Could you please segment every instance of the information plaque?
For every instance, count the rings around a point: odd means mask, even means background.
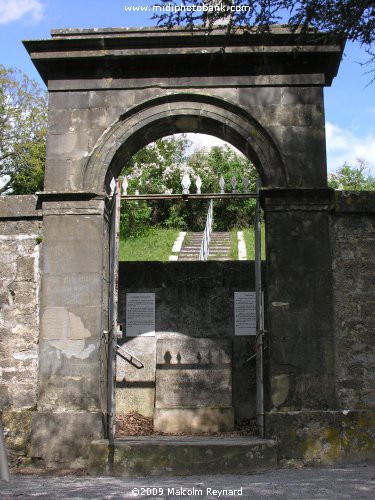
[[[256,296],[255,292],[234,292],[235,332],[235,336],[256,335]]]
[[[126,293],[126,336],[130,337],[139,336],[155,336],[155,293]]]

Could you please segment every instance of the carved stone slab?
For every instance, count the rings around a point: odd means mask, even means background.
[[[163,338],[157,340],[156,369],[156,408],[180,408],[187,407],[191,408],[208,407],[232,407],[232,339],[184,338]]]

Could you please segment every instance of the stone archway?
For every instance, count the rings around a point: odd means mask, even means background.
[[[313,37],[298,51],[296,36],[278,27],[266,37],[239,32],[229,39],[219,30],[208,36],[200,29],[188,34],[185,30],[55,30],[51,39],[24,43],[48,88],[50,98],[45,190],[39,197],[43,212],[43,256],[41,268],[39,379],[38,411],[33,413],[31,454],[51,464],[80,464],[86,462],[90,441],[104,436],[106,371],[104,365],[108,319],[108,198],[106,190],[111,177],[117,175],[126,159],[149,141],[174,132],[206,132],[230,142],[254,162],[264,182],[263,202],[266,214],[268,255],[267,270],[267,303],[271,343],[270,362],[271,408],[283,409],[326,408],[334,406],[331,265],[328,212],[330,208],[326,174],[323,87],[330,84],[337,71],[343,48]],[[317,322],[322,310],[326,311],[324,322]]]
[[[101,192],[113,177],[117,177],[130,157],[145,145],[163,136],[185,132],[204,133],[213,135],[232,144],[251,160],[257,168],[264,186],[288,186],[288,176],[281,156],[272,138],[260,124],[243,108],[228,101],[203,94],[174,93],[139,104],[120,116],[119,120],[108,128],[95,146],[85,166],[82,183],[83,189]]]

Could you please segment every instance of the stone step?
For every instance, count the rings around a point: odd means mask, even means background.
[[[88,470],[89,474],[94,476],[105,475],[128,477],[165,476],[188,476],[212,474],[245,474],[277,467],[277,447],[275,441],[257,438],[240,437],[172,436],[146,436],[142,437],[131,437],[116,439],[112,450],[108,440],[93,441],[90,446]],[[113,461],[113,466],[108,464]]]
[[[231,235],[227,232],[213,232],[211,235],[209,260],[231,260],[230,256],[231,250]],[[178,256],[178,260],[198,260],[202,241],[203,233],[199,232],[193,233],[189,232],[184,240],[184,244]]]

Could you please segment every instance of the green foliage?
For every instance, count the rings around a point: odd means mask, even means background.
[[[171,4],[178,4],[179,9],[162,10],[162,7],[171,3],[170,0],[159,0],[160,9],[153,17],[159,25],[171,28],[175,26],[185,26],[190,29],[198,26],[202,26],[209,30],[222,23],[229,34],[240,28],[245,29],[245,36],[256,33],[266,35],[272,29],[272,25],[286,23],[292,32],[297,33],[297,41],[309,40],[309,35],[313,32],[321,31],[323,39],[341,43],[345,37],[352,41],[357,41],[370,56],[369,62],[375,63],[375,54],[373,48],[375,37],[375,24],[374,19],[375,13],[374,2],[367,0],[266,0],[222,0],[218,4],[207,2],[202,10],[202,0],[179,0]]]
[[[223,175],[227,193],[232,190],[231,183],[233,176],[238,180],[237,192],[243,192],[242,180],[245,175],[250,180],[249,191],[255,191],[257,174],[255,168],[245,157],[226,145],[209,149],[199,149],[190,154],[191,142],[184,135],[160,139],[140,150],[122,172],[129,180],[128,194],[133,194],[137,190],[142,194],[163,193],[182,193],[181,181],[185,172],[189,173],[192,183],[190,192],[195,192],[195,183],[198,175],[202,181],[202,193],[219,192],[219,179]],[[136,205],[126,204],[121,226],[122,234],[144,234],[151,227],[177,228],[183,230],[201,231],[205,226],[208,204],[207,200],[189,200],[148,202],[149,214],[141,201]],[[255,200],[216,200],[215,205],[215,230],[227,230],[235,226],[247,227],[252,223],[255,207]],[[140,213],[136,213],[137,206]]]
[[[356,167],[345,164],[334,173],[328,175],[328,186],[334,189],[342,190],[361,191],[371,191],[375,190],[375,177],[371,176],[367,171],[368,167],[364,160],[358,159]]]
[[[147,234],[151,227],[151,209],[145,201],[131,201],[127,202],[123,202],[121,207],[120,228],[120,234],[126,238],[133,237],[138,237]]]
[[[0,194],[30,194],[43,189],[43,185],[45,158],[45,147],[47,127],[47,100],[46,93],[39,87],[37,83],[18,70],[12,68],[8,69],[0,64],[0,179],[1,183]]]

